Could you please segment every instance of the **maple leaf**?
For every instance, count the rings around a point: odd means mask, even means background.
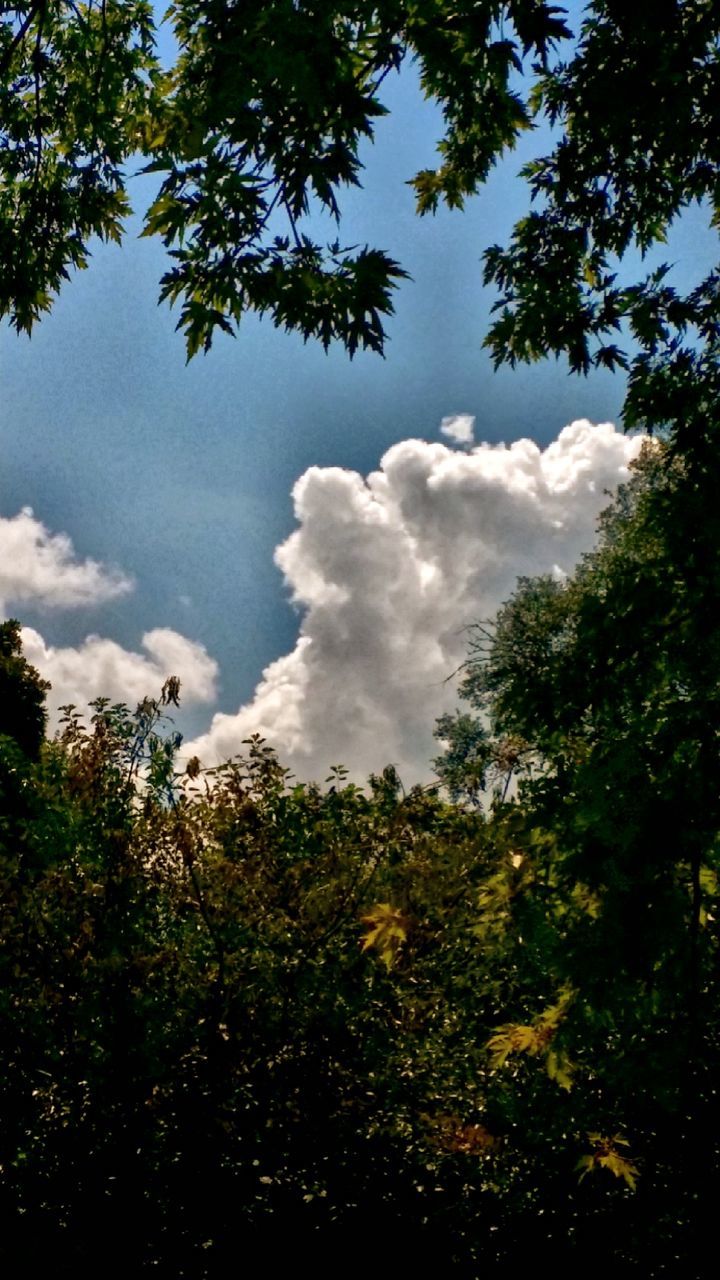
[[[495,1070],[503,1065],[512,1052],[523,1052],[533,1055],[538,1053],[541,1046],[539,1041],[538,1034],[533,1026],[517,1024],[508,1024],[498,1029],[497,1033],[490,1038],[486,1045],[492,1052],[492,1066]]]
[[[507,1024],[497,1029],[496,1033],[488,1040],[487,1047],[492,1054],[491,1065],[494,1070],[501,1068],[512,1053],[524,1053],[530,1056],[545,1055],[545,1064],[548,1077],[568,1092],[572,1087],[572,1077],[573,1067],[565,1052],[552,1047],[555,1035],[575,994],[570,987],[563,987],[555,1004],[546,1009],[531,1025],[517,1024]]]
[[[378,903],[366,914],[361,917],[362,922],[370,926],[362,942],[362,950],[366,951],[372,948],[378,951],[380,959],[388,970],[392,967],[399,950],[407,939],[409,922],[399,909],[394,907],[389,903]]]
[[[587,1136],[596,1148],[593,1152],[582,1156],[575,1167],[580,1171],[579,1181],[598,1168],[605,1168],[617,1178],[622,1179],[631,1190],[635,1191],[639,1171],[636,1165],[618,1150],[619,1146],[627,1147],[629,1142],[617,1133],[611,1139],[596,1133],[591,1133]]]

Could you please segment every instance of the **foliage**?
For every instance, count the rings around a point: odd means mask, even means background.
[[[418,789],[404,796],[390,770],[363,792],[337,777],[328,789],[294,784],[260,740],[250,741],[248,756],[210,773],[173,771],[178,738],[162,721],[176,688],[171,684],[160,701],[143,703],[134,714],[100,700],[89,727],[69,707],[60,739],[46,744],[37,763],[24,765],[25,808],[0,829],[0,1201],[3,1224],[0,1255],[10,1269],[55,1255],[59,1275],[94,1274],[112,1238],[114,1268],[136,1274],[222,1276],[245,1250],[272,1250],[279,1267],[302,1249],[333,1248],[381,1247],[396,1258],[467,1257],[477,1248],[467,1203],[479,1179],[471,1153],[493,1149],[494,1138],[482,1127],[473,1061],[481,1071],[485,1052],[474,1023],[465,1035],[460,1004],[442,974],[451,972],[467,1008],[482,1005],[487,959],[477,954],[468,924],[483,863],[483,824]],[[447,1090],[437,1068],[445,1059],[451,1072]],[[363,940],[368,917],[377,931],[369,946]]]
[[[528,164],[523,171],[536,205],[516,226],[507,250],[495,245],[485,253],[485,281],[500,287],[499,316],[486,339],[497,363],[535,360],[550,353],[567,355],[571,369],[586,373],[593,367],[629,369],[629,391],[625,409],[625,425],[654,428],[673,425],[684,447],[701,448],[718,395],[718,272],[714,270],[684,297],[668,282],[668,263],[629,283],[620,265],[629,248],[645,252],[665,242],[669,227],[694,202],[705,206],[713,226],[718,225],[718,6],[681,0],[623,5],[613,0],[598,0],[587,6],[573,58],[541,70],[530,96],[534,112],[544,112],[559,134],[552,153]]]
[[[618,1151],[618,1146],[628,1146],[627,1141],[617,1134],[611,1139],[604,1138],[598,1134],[588,1134],[589,1140],[593,1143],[594,1151],[590,1154],[581,1157],[577,1167],[581,1172],[581,1179],[598,1167],[607,1169],[616,1177],[623,1179],[632,1192],[636,1189],[636,1182],[638,1175],[638,1170],[625,1156]]]
[[[495,1069],[515,1076],[514,1114],[523,1129],[538,1107],[533,1058],[567,1091],[567,1101],[543,1112],[546,1145],[559,1145],[561,1133],[589,1133],[593,1151],[580,1157],[578,1170],[596,1181],[605,1169],[636,1193],[634,1208],[615,1218],[617,1262],[638,1267],[639,1248],[649,1275],[661,1266],[663,1251],[693,1266],[703,1206],[720,1184],[720,1149],[717,1144],[718,994],[718,730],[719,594],[716,519],[690,465],[663,446],[646,445],[628,481],[601,519],[599,543],[568,580],[541,578],[522,581],[491,627],[478,627],[463,688],[481,718],[486,742],[517,742],[515,800],[494,813],[517,828],[515,882],[488,879],[481,903],[491,918],[489,939],[516,926],[522,936],[514,960],[518,983],[524,983],[530,953],[543,958],[545,974],[528,1014],[498,1026],[489,1042]],[[462,742],[467,735],[466,712],[458,723]],[[555,1003],[563,991],[573,993],[566,1006]],[[452,721],[442,727],[452,747]]]
[[[436,721],[435,737],[443,743],[445,748],[442,754],[433,761],[437,775],[452,799],[456,801],[462,797],[475,801],[486,787],[492,755],[492,745],[489,741],[487,732],[479,719],[471,714],[458,712],[453,716],[447,712]]]
[[[368,925],[368,931],[362,943],[363,952],[373,948],[377,950],[382,961],[387,969],[391,968],[408,936],[408,923],[400,910],[387,903],[377,903],[367,914],[361,917],[362,921]]]
[[[44,704],[45,693],[49,686],[27,662],[22,653],[21,632],[20,624],[13,619],[0,624],[0,739],[9,738],[31,759],[37,758],[44,738],[46,723],[46,716]]]
[[[359,184],[359,146],[385,112],[379,89],[408,55],[418,59],[424,91],[442,104],[447,129],[438,171],[424,171],[414,180],[421,212],[436,208],[440,198],[457,207],[483,181],[496,158],[531,122],[531,109],[509,83],[526,56],[544,63],[555,41],[568,34],[556,8],[535,0],[450,6],[430,0],[408,3],[292,3],[288,0],[236,4],[179,0],[167,11],[179,49],[176,65],[162,72],[155,51],[151,7],[142,0],[102,0],[101,5],[28,0],[5,9],[0,30],[0,80],[5,189],[0,215],[9,265],[0,306],[18,328],[29,329],[71,267],[85,266],[90,235],[118,238],[127,203],[123,164],[140,152],[164,180],[147,218],[146,234],[160,234],[176,261],[162,282],[161,297],[181,301],[180,326],[186,331],[188,354],[209,347],[217,327],[231,333],[245,310],[268,312],[276,323],[328,344],[337,338],[353,353],[360,346],[382,352],[392,290],[406,272],[384,252],[376,248],[317,243],[304,231],[304,219],[314,208],[339,221],[341,188]]]
[[[718,203],[718,6],[685,0],[631,6],[600,0],[588,6],[579,41],[568,62],[551,61],[567,33],[559,10],[537,0],[460,3],[175,3],[170,10],[181,52],[169,72],[157,67],[150,7],[135,0],[82,4],[32,0],[4,10],[0,24],[0,244],[4,265],[0,311],[28,331],[72,267],[85,266],[91,235],[119,238],[126,206],[124,166],[139,151],[163,182],[146,224],[175,254],[162,294],[179,303],[190,355],[251,308],[322,342],[382,350],[392,288],[403,270],[376,249],[315,244],[302,229],[313,209],[339,216],[341,187],[359,182],[359,147],[382,114],[381,81],[409,55],[418,59],[424,90],[442,104],[446,125],[439,167],[414,179],[420,212],[463,204],[504,149],[544,111],[558,130],[553,153],[526,169],[536,208],[484,262],[503,297],[488,341],[497,363],[565,353],[573,369],[628,368],[627,423],[673,427],[672,447],[648,448],[601,522],[599,544],[569,579],[525,579],[493,623],[477,627],[463,688],[475,713],[442,720],[439,771],[454,804],[418,787],[406,795],[390,769],[361,791],[337,771],[324,787],[296,784],[260,740],[220,770],[177,772],[178,737],[164,719],[179,694],[176,680],[134,712],[100,699],[89,726],[69,707],[59,740],[45,743],[44,683],[22,656],[18,623],[0,628],[0,1257],[16,1270],[55,1254],[59,1274],[95,1274],[111,1239],[119,1272],[224,1277],[247,1252],[273,1254],[280,1270],[300,1254],[348,1257],[470,1276],[517,1267],[524,1255],[560,1270],[593,1262],[629,1275],[700,1274],[702,1234],[720,1188],[718,1133],[718,720],[720,521],[714,436],[718,354],[716,273],[680,298],[662,270],[625,285],[618,265],[629,248],[650,249],[692,200]],[[524,97],[517,87],[526,60],[535,78]]]
[[[295,783],[260,739],[249,740],[247,755],[209,772],[195,760],[177,772],[178,736],[164,718],[179,696],[175,679],[133,713],[100,699],[89,726],[69,707],[60,738],[28,754],[7,737],[0,847],[0,1257],[29,1265],[53,1248],[63,1274],[94,1274],[108,1238],[115,1238],[117,1268],[135,1274],[224,1277],[244,1252],[272,1252],[280,1269],[301,1252],[356,1258],[358,1275],[367,1259],[470,1277],[518,1269],[528,1259],[572,1270],[588,1262],[637,1276],[673,1273],[667,1259],[683,1259],[680,1274],[701,1274],[702,1229],[720,1184],[717,1136],[718,954],[718,660],[717,561],[705,555],[717,529],[689,462],[649,444],[601,522],[599,544],[569,580],[525,580],[493,624],[479,628],[464,684],[480,726],[463,713],[455,752],[451,718],[441,725],[453,767],[446,777],[462,802],[464,752],[473,804],[447,803],[434,788],[404,791],[390,767],[361,790],[336,769],[323,787]],[[37,710],[43,689],[20,655],[16,623],[5,628],[8,669]]]
[[[60,0],[24,0],[3,7],[0,26],[0,256],[4,265],[0,285],[0,316],[8,315],[17,329],[29,332],[73,268],[85,268],[89,256],[88,241],[93,235],[119,241],[128,207],[124,166],[133,147],[132,138],[152,96],[153,79],[157,78],[151,5],[145,0],[103,0],[96,4],[64,3]]]
[[[587,1133],[616,1133],[603,1109],[586,1102],[570,1132],[560,1136],[556,1099],[566,1095],[574,1069],[564,1044],[574,999],[558,986],[558,952],[549,923],[544,947],[538,933],[547,902],[533,902],[543,841],[521,858],[516,851],[523,826],[510,811],[491,822],[418,787],[405,795],[391,769],[360,790],[336,772],[323,787],[295,784],[261,740],[250,740],[247,755],[216,770],[175,772],[177,736],[163,720],[178,688],[169,681],[160,700],[143,702],[134,714],[100,699],[89,727],[69,707],[60,737],[23,765],[23,809],[7,812],[0,834],[0,1165],[1,1257],[8,1267],[42,1261],[52,1249],[59,1275],[94,1275],[111,1239],[118,1273],[223,1277],[241,1253],[271,1250],[280,1269],[301,1251],[323,1251],[314,1269],[329,1276],[338,1250],[350,1259],[381,1251],[391,1266],[440,1267],[467,1276],[523,1256],[529,1204],[583,1221],[576,1165],[588,1152]],[[620,1174],[590,1192],[593,1213],[614,1211]],[[593,1167],[619,1173],[600,1157],[634,1160],[619,1154],[619,1136],[592,1145]],[[519,1076],[533,1089],[533,1119],[520,1129]],[[543,1232],[530,1231],[536,1251],[549,1245]],[[568,1247],[552,1256],[577,1257],[571,1231]],[[521,1063],[539,1059],[540,1076]]]
[[[630,283],[620,266],[626,253],[662,244],[673,221],[693,202],[704,203],[716,223],[718,180],[718,15],[716,5],[679,0],[623,6],[608,0],[588,4],[576,39],[565,22],[565,10],[541,0],[413,0],[226,3],[176,0],[167,11],[179,49],[176,65],[161,71],[155,50],[152,12],[145,0],[102,0],[101,5],[25,0],[4,10],[0,27],[1,160],[0,245],[5,265],[0,312],[28,331],[72,268],[86,266],[90,236],[119,238],[127,205],[125,165],[137,153],[163,179],[145,226],[169,246],[175,264],[162,280],[161,296],[178,303],[189,354],[209,347],[217,328],[232,333],[245,310],[255,310],[304,336],[382,352],[393,289],[406,273],[377,247],[318,242],[307,231],[307,215],[321,210],[339,223],[343,188],[361,183],[359,149],[384,113],[381,84],[409,58],[417,63],[424,92],[441,105],[445,127],[437,165],[412,178],[420,214],[436,211],[440,200],[455,208],[479,189],[497,159],[543,116],[555,127],[555,149],[523,170],[535,207],[516,226],[507,249],[494,245],[485,253],[485,279],[500,289],[499,314],[486,340],[497,363],[564,353],[577,372],[596,366],[629,369],[628,425],[671,425],[694,444],[717,397],[717,272],[682,297],[669,282],[665,265]]]
[[[524,54],[544,60],[551,45],[567,31],[552,6],[536,2],[439,4],[435,1],[339,4],[321,0],[295,5],[282,0],[235,5],[178,0],[171,10],[182,53],[168,80],[164,114],[151,120],[144,145],[154,155],[152,167],[166,174],[147,226],[173,248],[176,265],[163,280],[163,296],[182,301],[180,323],[187,333],[189,353],[209,345],[217,325],[229,332],[246,309],[270,313],[275,323],[328,343],[339,338],[352,355],[360,345],[382,353],[392,290],[406,272],[381,250],[335,242],[323,247],[303,231],[302,222],[314,208],[340,219],[342,187],[359,185],[361,142],[372,138],[377,120],[386,112],[380,94],[382,83],[408,56],[418,59],[423,90],[442,104],[446,128],[439,169],[420,173],[414,180],[420,212],[436,209],[440,198],[457,207],[484,180],[497,156],[530,122],[529,108],[509,83]]]

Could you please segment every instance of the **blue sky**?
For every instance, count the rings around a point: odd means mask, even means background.
[[[0,331],[1,513],[8,517],[27,504],[50,530],[69,534],[77,554],[118,566],[136,580],[133,592],[84,608],[48,611],[40,598],[22,608],[22,618],[53,645],[77,645],[91,631],[136,650],[146,630],[166,626],[204,644],[221,666],[217,709],[230,712],[251,696],[265,665],[293,648],[299,624],[272,554],[294,528],[291,486],[308,467],[340,467],[370,473],[390,446],[413,437],[437,442],[441,418],[461,412],[476,416],[476,439],[507,442],[528,436],[544,446],[572,419],[617,420],[623,392],[620,379],[604,373],[577,380],[555,362],[496,374],[481,346],[493,297],[481,288],[480,252],[488,243],[507,240],[513,220],[526,209],[526,191],[515,175],[524,160],[548,142],[537,132],[501,165],[467,210],[418,220],[406,180],[433,161],[440,123],[436,109],[422,100],[412,68],[385,86],[390,115],[378,125],[376,146],[367,149],[364,191],[348,193],[342,239],[380,245],[400,260],[413,277],[399,289],[386,360],[362,354],[351,363],[341,349],[324,351],[247,316],[236,341],[220,336],[209,355],[185,364],[184,344],[171,311],[155,303],[165,255],[159,242],[138,238],[139,219],[130,220],[123,247],[96,245],[90,269],[75,276],[30,340]],[[702,211],[691,210],[670,245],[680,283],[695,279],[712,261],[716,240],[706,229]],[[154,186],[144,177],[131,186],[135,207],[140,213]],[[199,731],[210,715],[200,708],[186,716],[187,728]]]

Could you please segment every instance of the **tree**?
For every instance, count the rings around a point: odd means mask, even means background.
[[[697,507],[686,461],[650,444],[602,522],[600,543],[568,581],[527,580],[479,640],[468,669],[467,693],[488,718],[480,729],[461,716],[447,783],[463,792],[463,759],[469,757],[470,789],[501,783],[489,812],[446,803],[433,788],[404,791],[391,767],[361,790],[335,770],[323,787],[295,783],[264,743],[251,739],[246,756],[204,773],[196,759],[176,772],[177,733],[163,726],[164,709],[178,701],[177,681],[132,712],[99,700],[89,727],[69,708],[61,736],[30,759],[15,748],[9,767],[19,803],[4,807],[0,829],[0,1257],[8,1264],[40,1262],[53,1248],[61,1275],[92,1275],[112,1236],[117,1267],[131,1273],[224,1277],[242,1253],[272,1254],[282,1268],[298,1250],[348,1258],[359,1276],[373,1260],[465,1276],[509,1274],[532,1260],[573,1272],[588,1261],[623,1274],[650,1274],[703,1274],[697,1255],[720,1185],[716,1085],[718,1062],[718,661],[717,562],[697,553]],[[504,793],[509,770],[520,776],[518,794]],[[21,664],[17,632],[9,629],[11,658]]]
[[[139,1275],[223,1277],[243,1253],[272,1254],[277,1270],[305,1251],[319,1276],[336,1274],[338,1252],[353,1277],[375,1261],[466,1276],[503,1273],[523,1259],[529,1241],[537,1258],[576,1263],[617,1219],[624,1181],[634,1170],[610,1128],[590,1151],[583,1128],[606,1119],[607,1102],[578,1084],[568,1133],[567,1080],[583,1073],[568,1006],[558,987],[568,926],[587,919],[587,901],[552,898],[542,863],[553,838],[529,831],[523,814],[508,808],[495,820],[444,802],[432,788],[404,792],[392,768],[359,789],[335,770],[324,787],[295,784],[262,741],[250,740],[247,755],[204,774],[193,760],[182,775],[173,769],[178,737],[163,723],[164,709],[178,694],[173,682],[159,701],[145,700],[134,713],[100,700],[88,726],[69,708],[61,735],[25,766],[23,813],[0,828],[0,1256],[8,1267],[42,1261],[53,1248],[59,1275],[94,1275],[112,1237],[114,1267]],[[580,1192],[574,1167],[582,1157],[612,1162]]]
[[[45,695],[50,686],[27,661],[22,654],[21,627],[17,620],[12,619],[0,624],[0,738],[9,737],[29,759],[37,759],[44,738],[46,725]]]
[[[163,722],[163,701],[146,700],[134,713],[100,700],[88,726],[69,708],[62,732],[24,772],[25,804],[18,821],[0,823],[0,1258],[11,1270],[56,1253],[59,1275],[93,1276],[113,1239],[113,1268],[139,1275],[224,1277],[244,1254],[271,1255],[280,1270],[300,1251],[312,1256],[317,1275],[336,1274],[338,1252],[358,1277],[376,1255],[391,1265],[452,1265],[461,1273],[476,1254],[487,1254],[485,1214],[495,1213],[495,1196],[477,1205],[497,1141],[481,1123],[482,1071],[499,966],[474,943],[475,896],[485,871],[485,823],[420,788],[405,795],[390,768],[361,791],[336,771],[324,787],[294,784],[268,747],[253,739],[246,757],[204,774],[193,761],[182,775],[173,770],[178,737]],[[166,686],[165,706],[178,691]]]
[[[382,351],[391,290],[404,271],[381,250],[314,243],[300,224],[314,205],[339,218],[341,187],[359,182],[358,146],[384,112],[379,93],[382,82],[411,53],[420,58],[426,92],[442,101],[448,128],[441,170],[417,176],[420,206],[432,208],[441,196],[455,206],[483,180],[497,155],[531,119],[528,108],[508,84],[523,51],[545,61],[553,41],[567,32],[552,6],[532,0],[454,6],[433,3],[292,3],[288,0],[238,5],[181,0],[169,9],[180,51],[176,66],[162,75],[153,48],[152,12],[145,0],[106,0],[98,7],[52,0],[28,0],[6,11],[0,42],[5,192],[1,212],[8,269],[0,303],[17,327],[29,329],[72,266],[86,265],[88,236],[118,237],[127,203],[122,165],[139,150],[165,178],[147,219],[147,233],[160,233],[177,261],[162,283],[162,297],[182,300],[180,325],[186,330],[189,354],[210,343],[216,327],[230,331],[245,310],[268,311],[276,322],[324,342],[339,338],[352,354],[360,345]],[[515,31],[512,40],[498,34],[504,19]]]
[[[128,205],[124,167],[133,149],[138,122],[147,110],[159,72],[153,48],[152,9],[147,0],[103,0],[97,4],[64,3],[60,0],[28,0],[3,7],[0,28],[0,255],[4,264],[0,284],[0,316],[8,316],[17,329],[29,332],[73,268],[85,268],[89,256],[88,241],[95,235],[119,241]]]
[[[29,0],[6,11],[0,30],[0,63],[3,187],[0,224],[5,271],[0,306],[18,328],[30,329],[72,266],[85,266],[89,236],[118,237],[126,205],[124,166],[131,154],[142,153],[163,182],[146,220],[146,234],[160,234],[176,261],[162,281],[162,296],[178,302],[189,353],[209,346],[217,327],[232,333],[244,310],[255,310],[308,337],[383,351],[384,324],[402,268],[379,249],[318,244],[306,231],[306,217],[319,208],[340,219],[343,187],[360,183],[359,147],[383,112],[381,83],[411,57],[416,60],[425,93],[441,105],[446,127],[437,167],[413,178],[419,213],[433,212],[441,201],[457,208],[482,185],[496,160],[543,115],[559,135],[553,152],[524,169],[536,209],[516,226],[508,248],[492,247],[485,255],[486,280],[500,287],[500,313],[486,340],[497,363],[564,353],[578,372],[599,365],[629,369],[628,425],[672,424],[695,441],[717,396],[717,274],[680,298],[660,269],[633,284],[619,284],[616,266],[631,247],[643,251],[663,240],[669,224],[693,201],[707,202],[711,217],[717,216],[719,111],[716,89],[719,20],[716,6],[684,0],[628,6],[609,0],[589,3],[575,43],[562,9],[539,0],[423,0],[341,4],[326,1],[229,4],[179,0],[168,10],[180,50],[175,66],[161,73],[154,53],[151,9],[141,0],[104,0],[101,6]]]
[[[352,354],[361,345],[381,352],[392,287],[405,272],[381,250],[316,244],[300,225],[313,206],[339,218],[341,187],[359,182],[358,146],[384,112],[379,93],[383,81],[411,53],[421,58],[426,92],[442,101],[448,126],[442,169],[417,177],[421,207],[432,208],[442,196],[455,206],[484,179],[497,154],[529,123],[529,109],[508,86],[521,50],[544,61],[554,40],[567,32],[551,6],[531,0],[455,7],[430,3],[292,3],[288,0],[238,5],[180,0],[169,11],[180,51],[176,66],[162,75],[154,52],[151,8],[144,0],[104,0],[101,6],[30,0],[6,10],[0,44],[5,191],[2,219],[8,268],[0,304],[18,328],[30,329],[71,266],[85,266],[89,235],[118,238],[127,203],[122,165],[139,150],[164,178],[145,228],[170,245],[177,264],[162,281],[162,296],[182,301],[180,325],[186,330],[189,354],[209,345],[216,327],[231,331],[245,309],[271,313],[275,322],[324,342],[340,339]],[[499,38],[503,18],[515,28],[515,39]]]
[[[579,1169],[599,1176],[604,1167],[637,1192],[636,1204],[612,1211],[614,1262],[660,1268],[664,1251],[694,1266],[704,1217],[720,1183],[716,1095],[718,1003],[718,866],[720,811],[717,794],[720,642],[717,557],[706,555],[719,530],[698,522],[706,504],[689,463],[664,447],[647,445],[626,484],[601,519],[598,545],[567,580],[543,578],[522,581],[491,627],[477,628],[463,690],[484,718],[487,738],[498,754],[509,741],[515,746],[516,798],[496,812],[515,824],[518,867],[524,873],[509,899],[499,890],[484,912],[490,929],[504,910],[507,928],[516,927],[516,989],[491,1044],[498,1073],[499,1103],[519,1127],[526,1166],[520,1180],[548,1176],[541,1152],[554,1164],[562,1134],[593,1135]],[[469,737],[466,714],[444,725],[456,788],[462,750]],[[540,1102],[538,1064],[566,1088],[568,1101]],[[572,1224],[573,1234],[587,1245],[598,1206],[589,1202]],[[527,983],[532,957],[543,960],[533,1000]],[[468,788],[474,794],[478,777],[471,767]]]
[[[515,227],[508,250],[494,246],[485,255],[485,281],[500,286],[499,316],[486,339],[497,363],[534,360],[549,353],[566,354],[572,370],[585,373],[594,365],[629,370],[629,389],[624,414],[626,427],[673,427],[682,446],[700,453],[705,439],[714,451],[713,417],[718,395],[718,273],[715,269],[685,297],[667,282],[668,265],[631,284],[620,284],[619,265],[632,246],[643,253],[664,240],[671,223],[693,202],[706,205],[713,226],[718,226],[718,58],[719,16],[716,6],[677,0],[627,6],[612,0],[589,4],[573,58],[540,73],[530,95],[534,112],[542,110],[561,134],[551,154],[528,165],[524,171],[537,207]]]

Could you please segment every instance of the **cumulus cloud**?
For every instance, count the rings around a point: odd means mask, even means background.
[[[203,646],[170,629],[160,628],[147,632],[142,639],[142,652],[128,651],[112,640],[90,635],[77,647],[53,647],[35,630],[26,626],[22,631],[25,655],[53,685],[47,699],[51,725],[57,721],[57,708],[70,702],[85,710],[89,701],[101,695],[131,704],[159,691],[168,675],[177,675],[181,680],[183,704],[210,703],[216,699],[218,667]],[[96,606],[131,592],[134,581],[126,574],[90,558],[79,558],[67,533],[51,533],[28,506],[12,517],[0,516],[0,616],[5,616],[19,605],[30,604],[41,610]]]
[[[436,716],[457,703],[456,689],[446,680],[466,655],[466,625],[492,614],[513,589],[517,576],[546,572],[567,573],[593,542],[596,518],[639,448],[639,441],[622,435],[611,425],[579,420],[567,426],[545,450],[527,438],[507,446],[481,444],[468,451],[411,439],[390,448],[377,470],[366,477],[338,468],[311,467],[298,481],[293,492],[298,529],[276,551],[276,559],[303,617],[294,651],[268,666],[251,702],[232,715],[215,714],[208,732],[187,747],[210,764],[243,750],[243,740],[256,731],[267,738],[300,778],[324,778],[330,763],[344,762],[358,779],[392,761],[407,781],[425,778],[436,747],[431,736]],[[444,419],[445,434],[465,444],[469,427],[449,429]]]
[[[103,565],[94,560],[78,558],[70,538],[65,534],[53,534],[35,517],[31,508],[26,507],[13,517],[0,517],[0,612],[5,615],[10,607],[30,603],[55,608],[98,604],[127,593],[132,589],[132,580],[121,572]]]
[[[458,444],[469,446],[474,443],[474,432],[475,416],[467,414],[461,414],[445,417],[441,421],[440,432]]]
[[[146,696],[156,696],[169,674],[180,677],[182,705],[210,703],[216,699],[217,664],[203,646],[170,629],[160,628],[149,631],[142,638],[143,653],[130,651],[111,640],[91,634],[77,647],[54,647],[46,643],[38,631],[25,627],[22,632],[24,652],[28,659],[52,685],[47,701],[52,725],[56,723],[58,708],[71,702],[83,711],[95,697],[102,696],[134,706]]]

